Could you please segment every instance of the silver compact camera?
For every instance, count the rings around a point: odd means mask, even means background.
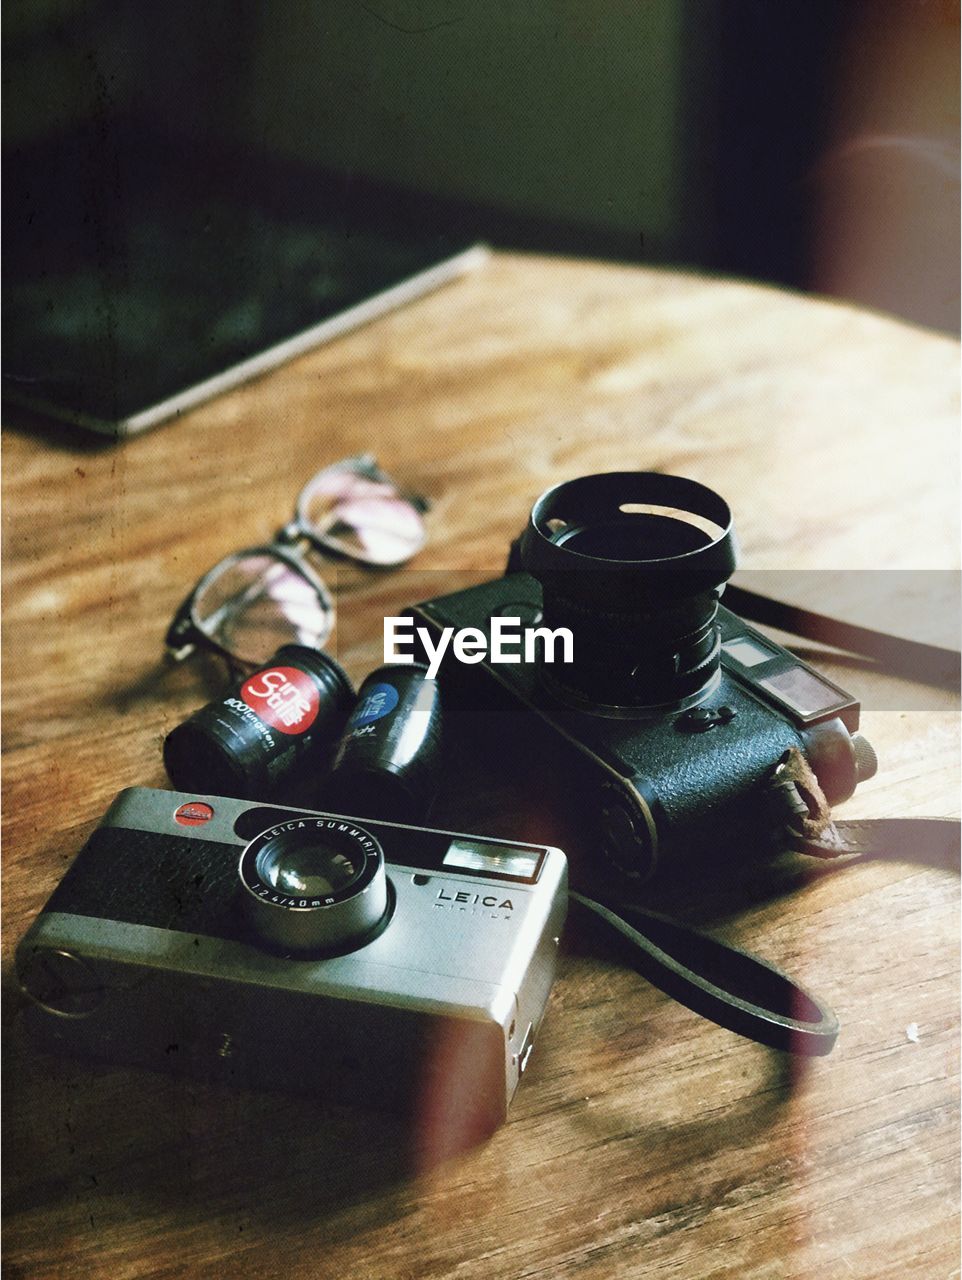
[[[25,1018],[41,1046],[103,1060],[192,1073],[205,1078],[427,1114],[457,1115],[459,1124],[490,1129],[502,1121],[526,1066],[550,993],[567,902],[567,862],[560,849],[324,813],[135,787],[120,793],[17,949],[18,978],[29,999]]]

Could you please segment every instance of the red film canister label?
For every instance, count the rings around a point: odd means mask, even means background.
[[[291,735],[301,735],[313,725],[318,713],[320,702],[318,690],[315,683],[308,674],[293,667],[284,666],[261,670],[244,682],[240,690],[240,696],[244,703],[253,710],[264,723],[281,733]]]
[[[335,661],[322,651],[294,644],[282,646],[260,670],[236,680],[225,695],[199,710],[171,731],[164,744],[165,766],[175,788],[188,794],[226,795],[266,802],[295,781],[300,787],[325,773],[330,749],[337,734],[342,730],[355,695],[350,681]]]

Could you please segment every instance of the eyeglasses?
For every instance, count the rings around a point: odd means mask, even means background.
[[[283,644],[296,643],[320,649],[332,632],[335,616],[334,600],[324,583],[305,558],[305,551],[311,549],[369,566],[393,566],[407,561],[423,546],[427,536],[422,516],[430,505],[424,497],[403,492],[379,467],[371,454],[343,460],[319,471],[301,490],[293,518],[269,544],[247,548],[227,556],[202,576],[177,612],[164,640],[169,655],[179,662],[201,647],[220,654],[233,664],[256,665],[266,661]]]

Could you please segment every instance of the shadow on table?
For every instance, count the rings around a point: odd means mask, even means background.
[[[479,1172],[459,1173],[459,1163],[485,1140],[482,1135],[439,1125],[438,1117],[409,1119],[286,1096],[204,1085],[193,1080],[97,1066],[36,1053],[17,1024],[7,1037],[5,1204],[8,1257],[61,1256],[64,1248],[108,1260],[110,1249],[163,1248],[193,1238],[206,1259],[253,1241],[321,1231],[325,1248],[384,1230],[408,1215],[433,1177],[440,1186]],[[756,1144],[779,1121],[796,1084],[798,1065],[773,1052],[750,1045],[755,1066],[741,1096],[719,1106],[709,1097],[684,1109],[683,1117],[659,1119],[643,1075],[649,1051],[663,1069],[663,1054],[690,1073],[692,1061],[670,1025],[677,1007],[649,988],[641,1001],[648,1052],[622,1043],[617,1032],[597,1043],[603,1057],[621,1059],[622,1087],[581,1045],[575,1078],[565,1052],[580,1028],[555,1007],[554,1026],[516,1114],[518,1125],[501,1132],[500,1171],[555,1158],[556,1144],[542,1135],[546,1112],[568,1151],[572,1135],[588,1151],[600,1142],[615,1144],[615,1162],[645,1161],[645,1179],[636,1192],[656,1210],[660,1187],[688,1161],[694,1168],[722,1151]],[[582,1106],[581,1090],[587,1077],[601,1105],[594,1112]],[[625,1061],[633,1059],[640,1072],[624,1082]],[[662,1103],[674,1091],[670,1078],[661,1090]],[[702,1062],[707,1079],[714,1063]]]
[[[484,1142],[491,1134],[459,1124],[457,1115],[392,1115],[370,1109],[372,1098],[355,1108],[314,1099],[206,1084],[191,1078],[82,1062],[35,1051],[20,1018],[10,1020],[6,1044],[4,1200],[11,1256],[15,1255],[13,1219],[25,1221],[40,1213],[52,1228],[108,1230],[111,1222],[173,1220],[181,1231],[203,1219],[205,1232],[231,1239],[248,1229],[294,1232],[325,1220],[327,1240],[338,1239],[340,1217],[345,1214],[344,1237],[381,1225],[401,1211],[401,1193],[413,1180],[435,1172]]]
[[[118,444],[118,440],[115,436],[92,431],[27,408],[10,400],[5,395],[2,402],[4,430],[20,436],[36,438],[49,448],[65,453],[87,453],[92,455],[106,452]]]

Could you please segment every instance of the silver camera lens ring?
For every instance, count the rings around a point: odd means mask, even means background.
[[[345,818],[305,815],[273,825],[252,839],[240,854],[238,872],[251,925],[259,938],[272,947],[292,954],[319,955],[353,950],[371,940],[386,923],[390,913],[390,898],[382,846],[370,832]]]

